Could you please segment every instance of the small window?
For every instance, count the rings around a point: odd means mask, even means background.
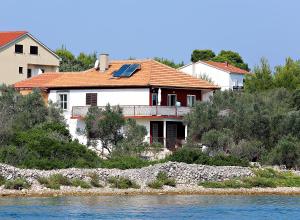
[[[97,106],[97,93],[86,93],[86,105]]]
[[[176,106],[176,102],[177,100],[176,94],[168,94],[168,106]]]
[[[19,67],[19,74],[23,74],[23,67]]]
[[[30,46],[30,54],[34,55],[38,55],[38,47],[36,46]]]
[[[158,105],[158,94],[156,93],[152,93],[152,106],[154,106]]]
[[[32,76],[32,70],[31,69],[27,69],[27,78],[31,78]]]
[[[41,69],[41,72],[44,73],[46,71],[43,69]]]
[[[16,44],[15,47],[15,53],[23,53],[23,45]]]
[[[196,96],[194,95],[187,95],[187,106],[189,107],[193,107],[195,104],[196,100]]]
[[[59,98],[58,103],[60,108],[64,110],[67,110],[68,108],[68,96],[65,92],[64,94],[59,94]]]

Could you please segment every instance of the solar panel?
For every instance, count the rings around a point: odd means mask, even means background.
[[[120,77],[123,73],[130,65],[131,64],[125,64],[121,66],[119,70],[115,71],[113,75],[115,77]]]
[[[122,73],[121,77],[129,77],[138,69],[140,69],[140,64],[132,64]]]

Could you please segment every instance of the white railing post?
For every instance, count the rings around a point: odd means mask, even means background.
[[[167,146],[167,124],[165,119],[163,122],[163,140],[164,148],[168,147]]]

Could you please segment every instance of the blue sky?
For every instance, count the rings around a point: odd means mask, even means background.
[[[142,58],[148,58],[156,56],[172,59],[177,62],[181,61],[188,62],[193,49],[213,49],[216,53],[223,49],[234,50],[240,53],[246,62],[252,67],[259,62],[260,57],[268,58],[272,66],[284,63],[285,57],[290,56],[295,59],[300,59],[300,20],[299,16],[300,1],[296,0],[167,0],[80,0],[29,0],[23,1],[15,0],[1,1],[0,30],[27,30],[52,49],[58,48],[63,44],[74,53],[85,52],[108,52],[113,59],[125,59],[129,57]]]

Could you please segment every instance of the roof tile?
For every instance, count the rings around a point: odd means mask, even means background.
[[[16,31],[12,32],[0,32],[0,47],[1,47],[20,37],[23,35],[29,33],[26,31]]]

